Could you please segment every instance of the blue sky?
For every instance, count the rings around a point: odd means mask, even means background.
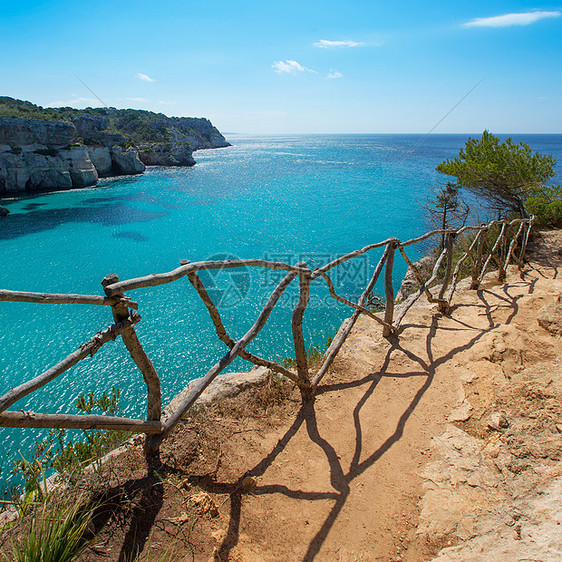
[[[150,109],[172,115],[209,117],[222,131],[248,133],[324,133],[445,132],[478,133],[486,128],[496,133],[562,132],[562,6],[521,1],[403,1],[323,0],[270,2],[209,0],[132,2],[76,1],[0,2],[1,94],[24,99],[43,105],[100,106],[97,96],[109,106]]]

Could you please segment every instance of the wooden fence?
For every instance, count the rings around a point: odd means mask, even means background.
[[[458,230],[436,230],[405,242],[391,238],[344,255],[319,268],[310,269],[304,261],[295,265],[259,259],[250,259],[191,262],[183,260],[179,267],[169,272],[120,281],[116,274],[108,275],[101,281],[106,296],[38,293],[0,290],[0,300],[33,303],[106,305],[111,307],[114,323],[105,330],[98,333],[57,364],[34,378],[15,387],[0,398],[0,426],[24,428],[72,428],[124,430],[146,433],[145,454],[149,463],[154,459],[160,444],[218,374],[237,357],[267,368],[286,377],[298,385],[305,399],[312,396],[350,333],[359,315],[364,314],[380,324],[385,337],[396,335],[409,310],[423,294],[443,313],[448,314],[463,265],[469,259],[472,289],[477,289],[493,260],[497,267],[499,281],[504,282],[507,267],[513,259],[521,269],[533,219],[497,220],[481,226],[466,226]],[[137,311],[139,304],[124,295],[128,291],[171,283],[186,276],[207,308],[218,337],[229,349],[192,388],[182,402],[164,418],[162,414],[161,390],[159,376],[136,334],[135,325],[141,318]],[[16,402],[56,378],[81,360],[95,354],[105,343],[120,337],[142,374],[147,388],[147,420],[95,415],[45,414],[23,411],[6,411]],[[285,275],[273,291],[255,322],[242,338],[236,341],[227,333],[218,309],[208,293],[199,274],[201,270],[257,267],[285,271]],[[324,280],[332,298],[354,309],[352,316],[344,323],[329,345],[315,374],[310,372],[303,333],[303,318],[309,299],[311,282]],[[298,277],[299,297],[292,314],[291,327],[295,352],[296,368],[291,370],[275,362],[247,351],[246,347],[259,333],[285,290]],[[368,284],[356,303],[337,294],[329,272],[340,265],[377,248],[385,248]],[[441,237],[440,251],[429,278],[424,278],[408,257],[405,248],[433,237]],[[402,303],[396,304],[393,286],[393,266],[397,251],[414,273],[420,287]],[[374,288],[384,269],[384,310],[378,314],[373,311]],[[438,279],[441,284],[431,292]]]

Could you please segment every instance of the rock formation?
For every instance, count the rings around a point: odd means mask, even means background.
[[[193,151],[189,143],[179,143],[155,143],[152,145],[145,145],[139,148],[139,157],[144,164],[148,166],[192,166],[196,163],[192,155]]]
[[[107,120],[101,116],[81,115],[73,119],[73,123],[76,129],[78,137],[82,138],[84,143],[87,147],[90,159],[95,167],[100,178],[121,175],[132,175],[142,173],[146,167],[140,159],[136,149],[132,148],[121,133],[106,130]]]
[[[125,146],[126,142],[121,134],[104,131],[105,121],[96,117],[80,117],[76,119],[78,128],[75,123],[6,117],[0,117],[0,193],[19,193],[80,188],[95,185],[100,177],[137,174],[145,170],[144,164],[140,161],[136,150]],[[85,142],[79,142],[86,130],[90,135]]]
[[[538,324],[543,328],[555,336],[562,335],[562,292],[554,303],[548,304],[541,309],[537,318]]]
[[[396,296],[396,299],[402,301],[419,289],[420,285],[418,280],[412,268],[409,267],[403,280],[400,288]],[[426,256],[413,264],[421,274],[424,279],[428,279],[431,275],[432,270],[436,259],[432,256]]]
[[[223,136],[212,124],[208,119],[202,118],[194,118],[172,117],[170,118],[160,118],[153,121],[150,126],[156,131],[164,130],[170,139],[171,143],[189,143],[194,150],[209,148],[215,148],[228,147],[230,145]]]
[[[143,173],[145,166],[191,166],[196,164],[192,154],[195,150],[231,146],[207,118],[168,117],[163,114],[140,110],[105,108],[78,110],[71,108],[42,108],[31,103],[0,96],[0,194],[71,189],[95,185],[99,178]]]
[[[184,118],[173,117],[171,118],[159,118],[152,121],[151,126],[155,137],[160,139],[167,138],[156,142],[139,144],[139,158],[148,166],[156,165],[167,166],[191,166],[196,164],[191,152],[200,149],[229,147],[230,145],[208,119]]]

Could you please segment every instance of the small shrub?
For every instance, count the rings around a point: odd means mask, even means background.
[[[322,348],[320,344],[314,346],[310,346],[307,352],[307,358],[309,366],[313,368],[318,367],[324,355],[324,354],[331,344],[333,339],[332,337],[328,337],[326,342]],[[281,361],[282,366],[288,369],[296,368],[296,359],[293,357],[283,357]]]
[[[293,386],[288,380],[281,376],[274,374],[270,374],[265,384],[257,389],[254,395],[254,402],[255,406],[258,410],[267,411],[273,406],[284,402],[289,396],[292,390]]]
[[[93,430],[82,430],[84,440],[68,440],[66,429],[50,429],[46,440],[35,443],[35,449],[31,462],[24,458],[15,462],[12,468],[12,473],[21,473],[26,481],[25,490],[29,491],[38,489],[40,483],[39,478],[44,470],[57,472],[72,480],[74,476],[83,472],[84,466],[98,459],[110,450],[116,447],[130,436],[131,432],[91,429]],[[75,408],[87,413],[97,410],[113,416],[117,414],[119,409],[118,405],[121,391],[113,387],[109,396],[104,392],[99,396],[92,392],[79,395]]]
[[[535,215],[535,224],[538,226],[558,228],[562,227],[562,186],[557,186],[550,189],[549,192],[538,193],[526,200],[526,207],[529,213]]]
[[[281,365],[286,368],[288,369],[295,368],[296,366],[296,359],[291,357],[285,357],[281,359]]]

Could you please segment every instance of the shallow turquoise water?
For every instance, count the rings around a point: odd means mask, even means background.
[[[232,135],[230,148],[196,153],[197,166],[190,169],[153,168],[138,177],[105,182],[96,188],[36,196],[3,203],[13,214],[0,222],[0,288],[33,291],[102,294],[100,282],[107,273],[118,273],[121,279],[174,269],[182,257],[194,261],[226,253],[233,257],[262,257],[295,263],[302,258],[313,266],[392,235],[405,240],[428,230],[418,203],[440,178],[433,168],[444,159],[456,155],[467,135],[438,135],[426,138],[412,135],[287,136],[247,137]],[[139,303],[142,320],[136,329],[161,378],[165,404],[194,377],[201,376],[224,352],[206,312],[186,278],[173,284],[129,293]],[[112,321],[107,307],[0,303],[0,393],[50,367]],[[113,384],[122,389],[121,407],[126,415],[143,416],[145,407],[145,392],[141,377],[119,340],[103,347],[94,357],[83,362],[18,405],[17,409],[51,412],[73,412],[75,399],[83,391],[110,389]],[[225,299],[221,312],[233,338],[245,333],[280,278],[260,270],[235,278],[225,275],[212,279],[217,285],[215,296]],[[308,345],[322,344],[333,334],[350,311],[329,300],[321,283],[317,284],[305,317]],[[295,291],[285,298],[250,349],[266,356],[280,358],[291,354],[289,323]],[[0,485],[5,487],[17,481],[7,473],[19,449],[27,455],[42,432],[0,429],[4,452]],[[380,254],[375,253],[345,270],[336,280],[340,293],[355,297],[365,285]],[[562,160],[562,135],[518,137],[542,152],[553,152]],[[397,285],[406,268],[401,259],[396,262]],[[248,365],[238,360],[227,371],[246,369]],[[425,248],[411,250],[411,257],[416,259]]]

